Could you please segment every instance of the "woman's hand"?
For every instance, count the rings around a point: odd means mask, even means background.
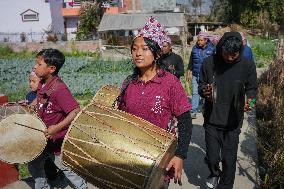
[[[180,186],[181,184],[181,178],[183,166],[183,159],[180,158],[176,156],[174,156],[169,163],[166,169],[168,172],[171,168],[174,169],[174,183],[177,183],[177,181]]]

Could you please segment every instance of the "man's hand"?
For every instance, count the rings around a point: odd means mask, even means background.
[[[213,89],[211,84],[207,84],[207,85],[203,90],[203,94],[205,98],[211,102],[213,101],[213,96],[212,95],[213,93]]]
[[[174,183],[176,183],[178,182],[179,185],[183,184],[181,182],[181,178],[183,166],[183,159],[180,158],[176,156],[174,156],[169,163],[166,169],[168,172],[170,169],[174,169]]]
[[[170,65],[168,68],[169,70],[174,71],[175,71],[175,69],[174,65]]]
[[[185,73],[185,85],[188,95],[191,96],[191,90],[190,83],[192,79],[191,71],[190,70],[186,70]]]
[[[52,139],[56,133],[58,133],[61,129],[62,128],[57,125],[51,125],[53,126],[49,126],[44,132],[46,138],[48,139]]]
[[[187,70],[185,73],[185,81],[187,82],[191,82],[192,78],[192,74],[190,70]]]
[[[246,103],[245,106],[244,111],[247,112],[245,111],[250,111],[251,109],[255,107],[255,101],[256,99],[255,98],[251,99],[253,98],[248,98]]]
[[[173,74],[175,74],[175,69],[174,65],[170,65],[169,67],[168,65],[168,71]]]

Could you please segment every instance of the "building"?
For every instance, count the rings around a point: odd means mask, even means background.
[[[173,36],[170,38],[178,38],[185,34],[187,27],[184,13],[151,13],[153,14],[147,13],[117,14],[109,14],[105,13],[99,25],[98,30],[101,36],[105,36],[104,34],[110,35],[113,37],[117,37],[121,38],[130,36],[137,35],[138,29],[142,28],[150,16],[155,18],[164,26],[166,31],[168,35]]]
[[[177,1],[175,0],[161,0],[157,1],[149,0],[118,0],[118,2],[112,5],[110,4],[104,8],[106,8],[106,13],[113,13],[111,14],[118,13],[146,13],[165,12],[173,12],[176,10],[177,6]]]
[[[60,10],[62,6],[62,0],[11,0],[7,1],[0,1],[0,15],[1,19],[0,26],[0,41],[11,42],[37,41],[46,41],[48,33],[56,33],[60,35],[64,33],[64,29],[63,18]]]
[[[76,32],[79,24],[79,13],[81,6],[81,2],[78,0],[63,0],[63,6],[61,11],[64,19],[64,32],[67,38],[67,40],[75,40],[76,36]]]

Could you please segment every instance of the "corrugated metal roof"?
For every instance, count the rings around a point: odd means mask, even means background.
[[[121,30],[133,30],[141,28],[144,26],[147,20],[150,16],[152,16],[158,20],[164,27],[183,27],[185,23],[184,20],[184,14],[182,13],[172,13],[150,14],[107,14],[105,13],[100,23],[98,31],[102,31]]]

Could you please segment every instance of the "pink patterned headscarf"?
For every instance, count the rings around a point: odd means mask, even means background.
[[[30,76],[34,76],[32,77],[37,76],[35,72],[35,68],[33,68],[30,74]]]
[[[162,43],[166,42],[170,44],[171,44],[171,38],[169,36],[165,35],[162,41],[164,42]]]
[[[201,31],[198,33],[198,37],[202,37],[206,39],[208,39],[208,33]]]
[[[202,37],[206,39],[208,39],[215,44],[217,44],[221,37],[221,36],[217,34],[213,34],[205,32],[200,31],[198,35],[198,37]]]
[[[167,38],[164,27],[154,18],[152,17],[150,17],[147,21],[143,28],[139,30],[137,36],[135,37],[145,37],[154,41],[157,42],[160,47],[161,49],[164,41],[169,39],[166,39],[166,36]]]

